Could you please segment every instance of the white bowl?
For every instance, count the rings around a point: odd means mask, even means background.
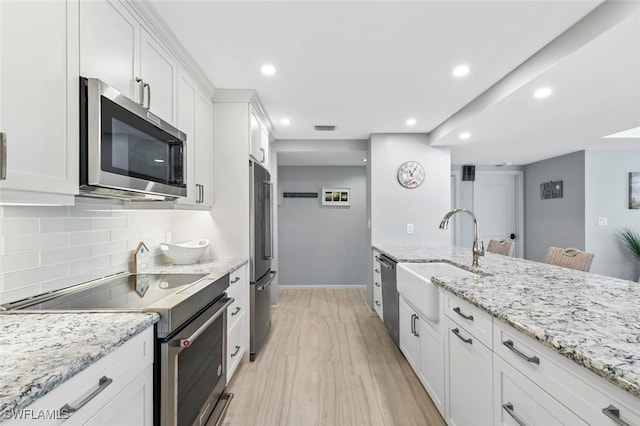
[[[209,245],[209,239],[200,239],[178,244],[161,243],[160,247],[164,255],[165,255],[175,264],[179,265],[196,263],[198,260],[204,253]]]

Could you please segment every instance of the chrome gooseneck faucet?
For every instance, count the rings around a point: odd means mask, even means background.
[[[438,229],[447,229],[448,227],[449,221],[452,216],[457,213],[465,213],[469,215],[472,219],[473,225],[473,238],[474,238],[472,250],[473,252],[473,258],[472,267],[479,267],[478,258],[485,255],[483,242],[480,242],[478,238],[478,226],[477,219],[475,215],[472,211],[466,209],[458,208],[446,213],[441,222]]]

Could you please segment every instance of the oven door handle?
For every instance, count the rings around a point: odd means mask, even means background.
[[[189,347],[214,321],[218,319],[219,316],[226,312],[226,308],[234,302],[234,298],[227,298],[222,300],[225,304],[210,318],[189,337],[185,339],[180,339],[180,347],[185,348]]]

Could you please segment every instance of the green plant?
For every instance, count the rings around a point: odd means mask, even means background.
[[[618,236],[635,257],[640,261],[640,235],[638,232],[634,232],[631,228],[625,228],[625,229],[618,231]]]

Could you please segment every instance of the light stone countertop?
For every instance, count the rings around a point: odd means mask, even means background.
[[[183,274],[187,273],[198,274],[208,274],[209,277],[216,279],[223,276],[228,273],[232,273],[248,263],[248,259],[221,259],[217,260],[207,260],[188,265],[174,265],[170,263],[154,266],[143,272],[146,273],[169,274]]]
[[[155,313],[62,313],[58,314],[22,313],[0,314],[0,413],[25,408],[33,402],[69,379],[158,321],[160,317]]]
[[[479,259],[481,275],[463,278],[435,277],[431,281],[457,296],[469,302],[523,333],[539,341],[559,353],[640,398],[640,283],[622,280],[531,261],[488,253]],[[447,262],[471,271],[472,254],[470,249],[454,247],[435,247],[417,246],[379,246],[374,248],[400,263],[415,262]]]

